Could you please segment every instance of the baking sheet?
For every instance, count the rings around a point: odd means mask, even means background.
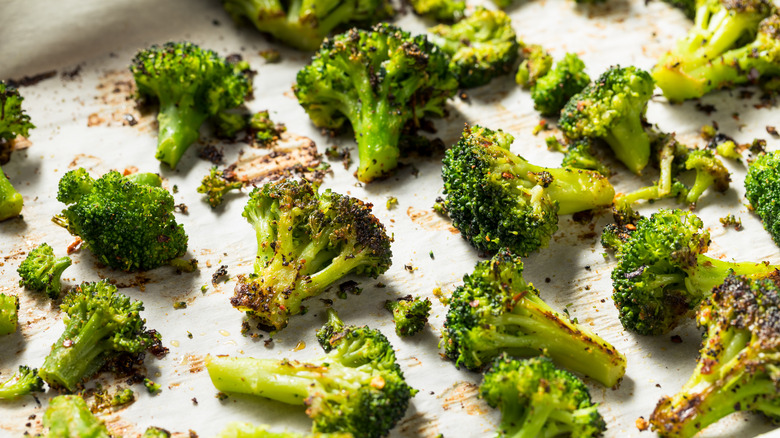
[[[356,151],[350,136],[327,138],[314,128],[290,90],[296,72],[310,56],[278,46],[248,27],[236,28],[217,1],[63,1],[55,7],[44,1],[5,0],[0,6],[0,78],[14,78],[57,70],[55,77],[21,89],[27,110],[37,127],[30,135],[31,148],[17,152],[3,169],[25,199],[24,218],[0,223],[0,292],[20,295],[20,332],[0,339],[0,378],[6,378],[21,364],[38,367],[63,328],[60,313],[47,301],[18,287],[16,269],[28,250],[46,241],[61,255],[74,238],[49,220],[64,207],[56,201],[56,185],[63,172],[83,165],[94,175],[130,167],[163,174],[167,188],[177,187],[176,202],[187,204],[188,214],[176,215],[190,236],[189,253],[200,261],[199,273],[178,275],[168,267],[140,274],[127,274],[98,267],[88,250],[73,254],[74,265],[64,273],[66,286],[112,277],[125,287],[120,291],[145,303],[148,327],[159,330],[170,353],[162,360],[146,359],[148,374],[164,387],[162,393],[151,397],[140,384],[132,387],[139,400],[128,407],[100,414],[115,434],[135,437],[152,424],[186,436],[191,430],[202,436],[213,436],[230,421],[238,420],[304,432],[311,426],[302,409],[248,396],[219,400],[201,361],[206,354],[305,359],[322,355],[313,333],[323,322],[325,303],[316,299],[308,302],[309,313],[292,318],[288,327],[272,338],[254,339],[240,335],[242,315],[229,305],[236,274],[251,272],[256,243],[253,230],[241,217],[247,191],[213,212],[194,190],[212,164],[196,157],[205,144],[193,145],[174,172],[153,159],[156,142],[154,115],[138,113],[130,98],[131,78],[126,68],[137,49],[171,40],[189,40],[223,54],[240,53],[258,71],[251,111],[269,109],[273,119],[286,124],[290,135],[312,138],[321,152],[333,144]],[[375,203],[375,213],[395,236],[393,267],[377,280],[356,279],[365,292],[341,301],[332,290],[325,294],[346,322],[379,328],[390,338],[409,383],[420,391],[391,437],[454,437],[493,436],[499,415],[476,398],[480,375],[457,369],[441,357],[437,347],[446,309],[431,292],[439,287],[448,295],[478,259],[477,253],[430,207],[441,192],[440,157],[414,158],[388,180],[363,186],[339,162],[331,162],[333,173],[325,177],[322,186]],[[648,417],[660,396],[674,394],[693,371],[700,335],[692,323],[658,338],[640,337],[622,330],[612,303],[609,275],[613,262],[605,258],[597,239],[611,215],[603,214],[583,225],[564,215],[549,248],[527,257],[525,276],[537,286],[552,307],[567,311],[626,354],[628,371],[618,390],[587,382],[609,426],[606,437],[643,436],[634,425],[638,416]],[[612,0],[605,6],[581,7],[568,0],[521,1],[509,11],[518,34],[526,42],[543,44],[558,58],[568,51],[579,53],[593,78],[613,63],[648,68],[691,25],[680,13],[659,2]],[[544,148],[544,134],[531,134],[539,120],[528,94],[507,77],[468,92],[469,100],[452,99],[448,118],[436,121],[437,135],[448,145],[456,141],[465,122],[505,129],[517,137],[512,150],[539,164],[558,165],[562,156]],[[715,93],[700,100],[718,109],[710,115],[697,110],[694,102],[672,106],[659,97],[651,100],[647,120],[677,134],[680,140],[702,147],[698,127],[714,120],[740,143],[766,137],[771,150],[780,144],[766,133],[765,126],[780,124],[778,107],[758,108],[760,92],[742,100],[739,91]],[[725,162],[733,173],[732,189],[724,194],[706,193],[696,210],[712,233],[711,255],[727,259],[780,261],[777,248],[745,205],[742,164]],[[383,301],[412,293],[430,297],[434,303],[430,329],[408,341],[397,338]],[[36,433],[51,392],[0,405],[0,437]],[[763,417],[737,413],[706,430],[704,437],[752,437],[773,428]],[[618,165],[611,181],[620,192],[640,186],[640,182]],[[226,163],[234,162],[248,145],[209,142],[224,150]],[[403,28],[421,33],[429,23],[410,14],[396,20]],[[725,230],[717,220],[730,212],[743,220],[744,231]],[[231,280],[212,287],[210,277],[220,265],[227,265]],[[278,48],[284,61],[266,65],[258,51]],[[398,207],[389,211],[384,203],[389,195],[398,197]],[[113,389],[116,383],[105,374],[95,381]],[[187,309],[174,310],[173,303],[187,301]],[[644,213],[669,203],[642,207]],[[671,335],[679,335],[683,343],[671,342]],[[129,126],[127,113],[138,123]],[[485,2],[469,1],[471,7]]]

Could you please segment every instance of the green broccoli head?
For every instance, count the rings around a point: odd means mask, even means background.
[[[451,58],[450,69],[457,79],[460,86],[466,88],[476,87],[487,84],[495,77],[511,73],[519,57],[519,44],[509,16],[505,12],[478,7],[470,16],[450,26],[442,24],[430,29],[430,40]]]
[[[516,83],[524,88],[529,88],[533,87],[538,79],[546,75],[553,66],[553,58],[541,45],[529,45],[521,44],[521,62],[515,77]]]
[[[396,332],[398,336],[405,337],[411,336],[423,330],[428,320],[430,313],[432,304],[429,298],[422,299],[409,295],[398,299],[386,301],[385,305],[386,309],[392,313]]]
[[[500,354],[505,352],[513,356],[533,356],[545,352],[558,364],[579,373],[586,375],[607,386],[614,386],[625,373],[626,363],[625,357],[606,341],[549,307],[541,298],[537,289],[523,279],[523,263],[518,257],[503,249],[490,260],[477,263],[473,273],[463,276],[464,283],[453,292],[445,322],[442,342],[447,356],[459,366],[463,366],[471,370],[479,370]]]
[[[606,429],[606,423],[598,411],[598,404],[592,402],[588,388],[578,377],[564,370],[557,369],[550,359],[543,356],[522,360],[501,355],[492,364],[490,368],[485,374],[479,390],[481,397],[492,407],[500,409],[502,417],[498,433],[498,438],[521,437],[547,437],[568,436],[580,438],[599,437]]]
[[[156,158],[174,168],[191,144],[198,140],[199,128],[208,118],[217,116],[222,111],[242,105],[251,88],[250,81],[243,67],[229,62],[212,51],[187,42],[177,43],[170,42],[160,46],[153,46],[136,54],[130,69],[133,74],[140,97],[159,102],[158,124],[159,132]]]
[[[160,187],[161,181],[159,176],[152,174],[136,174],[124,176],[114,170],[95,180],[82,168],[65,173],[60,181],[57,199],[69,206],[52,220],[67,229],[71,234],[79,236],[100,262],[111,267],[127,271],[150,270],[169,263],[186,252],[188,238],[182,226],[176,223],[174,215],[174,198],[168,191]]]
[[[454,225],[471,244],[482,251],[495,251],[504,246],[519,254],[525,255],[539,248],[546,247],[552,234],[557,230],[558,214],[567,214],[610,205],[614,196],[614,189],[605,177],[596,172],[570,168],[546,168],[534,165],[509,150],[514,137],[502,131],[475,126],[465,129],[459,142],[446,152],[443,162],[442,177],[444,181],[445,205]]]
[[[18,321],[19,301],[17,296],[4,294],[0,293],[0,335],[5,335],[15,333],[18,326]]]
[[[356,137],[360,162],[357,173],[358,179],[367,182],[386,175],[398,166],[399,140],[405,125],[417,122],[427,115],[443,116],[445,101],[457,91],[457,79],[450,74],[448,57],[424,36],[411,37],[409,33],[387,24],[378,24],[370,30],[354,29],[326,40],[309,65],[299,71],[294,89],[299,102],[317,127],[336,130],[349,123]]]
[[[27,136],[30,129],[35,128],[22,107],[23,98],[16,89],[8,85],[0,79],[0,150],[4,149],[6,144],[15,139],[18,135]],[[11,184],[0,167],[0,222],[20,215],[23,205],[23,198]]]
[[[155,332],[145,330],[145,319],[140,316],[143,306],[142,302],[134,301],[117,291],[115,286],[105,280],[95,283],[83,283],[64,297],[60,308],[66,315],[63,319],[66,325],[64,332],[53,346],[40,369],[40,375],[51,387],[62,387],[70,391],[75,391],[80,383],[100,370],[107,361],[119,355],[126,354],[137,356],[159,343],[159,335]]]
[[[93,415],[83,398],[76,395],[61,395],[51,399],[48,407],[43,416],[43,426],[49,428],[48,437],[67,438],[112,438],[104,423]]]
[[[32,369],[26,366],[20,366],[17,372],[8,379],[0,384],[0,400],[12,400],[34,392],[39,392],[43,391],[43,381],[38,375],[37,369]],[[2,297],[0,294],[0,301],[2,301]]]
[[[26,258],[20,265],[17,271],[21,278],[20,285],[39,292],[45,292],[50,298],[55,299],[59,297],[62,288],[60,281],[62,273],[73,263],[67,255],[56,259],[52,248],[48,244],[44,243],[29,252]]]
[[[590,82],[590,78],[585,71],[585,64],[575,53],[567,53],[555,66],[544,75],[537,79],[532,88],[532,97],[535,109],[543,116],[554,116],[559,114],[570,98],[584,89]]]
[[[273,432],[268,425],[254,425],[249,423],[235,422],[230,422],[220,433],[216,438],[353,438],[353,434],[340,432],[332,433],[313,433],[301,434],[287,431],[281,432]]]
[[[649,162],[651,149],[649,138],[642,124],[648,101],[652,97],[654,86],[652,77],[646,72],[633,66],[624,68],[617,66],[609,69],[595,82],[571,98],[562,110],[559,125],[568,138],[577,139],[584,137],[603,139],[608,143],[618,159],[626,165],[632,172],[639,173]]]
[[[204,198],[211,207],[215,208],[222,204],[225,195],[232,190],[240,190],[243,186],[242,181],[228,181],[218,169],[216,166],[211,168],[209,175],[205,176],[201,182],[201,185],[196,189],[198,193],[205,194]]]
[[[744,182],[746,199],[750,202],[752,209],[760,218],[764,226],[776,243],[780,245],[780,207],[780,152],[769,152],[758,156],[750,165]]]
[[[777,275],[762,279],[753,279],[731,275],[703,301],[697,313],[697,323],[704,331],[702,343],[696,367],[691,377],[678,394],[661,399],[650,418],[653,428],[662,436],[691,437],[709,425],[736,411],[751,411],[765,414],[777,420],[780,407],[780,397],[777,391],[780,380],[780,300],[779,280]]]
[[[349,274],[374,278],[386,271],[392,263],[391,238],[387,236],[384,227],[371,212],[372,205],[351,197],[335,193],[329,190],[320,193],[307,181],[285,181],[269,183],[253,191],[243,214],[256,231],[258,251],[253,274],[240,277],[231,301],[234,307],[256,317],[273,331],[286,327],[290,316],[301,313],[303,300],[320,294],[331,284]]]
[[[430,18],[440,22],[456,22],[462,19],[464,15],[466,5],[464,1],[458,0],[408,0],[416,14]]]

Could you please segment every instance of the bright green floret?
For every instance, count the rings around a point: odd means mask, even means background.
[[[145,319],[138,314],[143,310],[143,302],[133,300],[118,292],[115,286],[104,280],[96,283],[83,283],[64,297],[60,308],[66,315],[63,320],[67,327],[46,358],[39,372],[41,378],[53,387],[62,387],[72,392],[76,390],[82,382],[98,372],[108,360],[121,355],[127,355],[130,361],[133,355],[142,355],[145,351],[159,342],[159,335],[145,329]]]
[[[446,196],[445,207],[455,226],[468,241],[478,249],[493,252],[502,247],[507,247],[521,256],[548,245],[551,235],[557,230],[558,214],[568,214],[610,205],[614,196],[614,189],[605,177],[597,172],[571,168],[546,168],[534,165],[509,150],[514,138],[501,130],[495,131],[478,126],[465,129],[459,142],[446,152],[442,174]]]
[[[423,330],[428,320],[430,313],[432,304],[429,298],[422,299],[410,295],[398,299],[386,301],[385,305],[386,309],[392,313],[396,334],[402,337],[409,337]]]
[[[405,414],[410,398],[417,392],[407,385],[394,353],[393,347],[379,331],[365,327],[345,326],[331,309],[328,323],[318,333],[318,339],[327,353],[323,358],[307,363],[285,359],[281,360],[207,356],[206,366],[214,386],[222,392],[252,394],[295,405],[306,405],[306,414],[313,419],[313,432],[329,433],[340,432],[370,438],[385,436]]]
[[[780,419],[780,397],[777,390],[780,380],[780,295],[777,275],[764,279],[750,279],[746,277],[730,276],[707,297],[697,313],[697,322],[704,332],[696,368],[688,381],[677,394],[661,399],[650,418],[651,424],[661,437],[691,438],[699,431],[736,411],[749,411],[766,414],[772,420]]]
[[[20,265],[17,271],[21,278],[20,285],[32,290],[40,292],[45,292],[50,298],[55,299],[59,297],[62,288],[60,282],[62,274],[73,262],[67,255],[56,259],[52,248],[48,244],[44,243],[32,250]]]
[[[516,83],[524,88],[531,88],[539,79],[547,74],[553,65],[553,58],[541,45],[526,45],[521,43],[521,62],[515,77]]]
[[[598,411],[598,404],[592,402],[588,388],[579,378],[569,372],[556,368],[550,359],[543,356],[522,360],[502,355],[495,360],[490,368],[485,374],[480,389],[480,395],[491,407],[501,409],[501,418],[497,438],[506,438],[566,437],[575,438],[586,438],[599,437],[606,429],[606,423]]]
[[[148,378],[144,378],[143,383],[143,384],[147,390],[148,393],[153,395],[157,394],[162,391],[161,390],[161,385]]]
[[[458,86],[457,81],[450,72],[448,56],[422,36],[413,37],[407,32],[388,24],[380,24],[369,30],[353,29],[325,41],[309,65],[299,71],[294,89],[299,102],[317,127],[335,130],[351,125],[357,142],[360,162],[357,172],[358,179],[365,183],[386,175],[397,167],[400,154],[399,139],[406,123],[418,123],[424,116],[443,116],[446,99],[454,95]]]
[[[611,345],[586,328],[575,323],[565,316],[555,311],[542,300],[537,289],[523,278],[523,264],[520,258],[503,250],[490,260],[477,263],[473,273],[463,276],[464,284],[453,291],[444,325],[443,342],[446,355],[458,366],[463,366],[471,370],[480,370],[503,352],[513,356],[535,356],[544,352],[559,365],[587,376],[609,387],[615,386],[625,373],[627,359]]]
[[[575,53],[567,53],[564,58],[557,62],[554,67],[541,77],[537,79],[531,89],[535,108],[542,116],[553,116],[558,115],[570,98],[584,89],[590,82],[590,78],[585,71],[585,64]]]
[[[60,181],[57,197],[59,201],[69,205],[61,214],[54,217],[53,221],[68,230],[71,234],[79,236],[100,262],[111,267],[127,271],[150,270],[169,263],[186,253],[188,238],[182,226],[177,224],[174,214],[174,197],[162,187],[160,176],[149,173],[140,173],[124,176],[115,171],[108,172],[95,181],[84,168],[66,172]]]
[[[455,22],[460,20],[464,15],[466,5],[464,1],[456,0],[408,0],[415,13],[435,20],[441,22]]]
[[[266,425],[254,425],[249,423],[233,422],[228,424],[226,428],[221,431],[217,438],[353,438],[353,435],[349,433],[313,433],[303,434],[292,432],[275,432],[270,430],[270,426]]]
[[[17,372],[11,377],[4,382],[0,384],[0,400],[12,400],[34,392],[39,392],[43,391],[43,381],[38,375],[37,369],[31,369],[26,366],[20,366]]]
[[[780,245],[780,207],[780,152],[770,152],[758,156],[750,165],[744,183],[747,198],[751,205],[753,210],[760,218],[764,226],[776,243]]]
[[[371,205],[354,198],[327,190],[320,193],[307,181],[284,180],[280,182],[269,183],[251,193],[243,215],[256,231],[258,250],[253,273],[240,278],[231,301],[232,306],[257,318],[272,331],[286,327],[289,317],[303,312],[303,300],[321,294],[327,287],[348,274],[375,278],[386,271],[392,263],[391,238],[385,233],[385,228],[371,212]]]
[[[0,293],[0,335],[8,335],[16,332],[18,325],[18,321],[19,301],[17,296],[4,294]]]
[[[187,42],[177,43],[169,42],[162,46],[155,46],[137,53],[130,68],[137,86],[139,97],[159,103],[158,123],[159,131],[156,158],[174,169],[186,150],[198,139],[200,126],[208,119],[216,116],[225,110],[241,105],[251,90],[251,84],[242,63],[234,64],[220,57],[214,52]]]
[[[209,175],[205,176],[202,181],[200,186],[196,189],[198,193],[205,194],[204,198],[211,207],[215,208],[222,204],[225,195],[232,190],[240,190],[243,186],[242,181],[228,181],[218,169],[216,166],[211,168]]]
[[[30,118],[21,107],[23,98],[16,89],[8,85],[0,79],[0,150],[5,149],[18,135],[27,136],[30,130],[36,127],[30,122]],[[13,186],[0,167],[0,221],[19,216],[23,206],[23,198]]]
[[[86,403],[79,395],[62,395],[52,398],[43,417],[43,426],[49,428],[48,438],[112,438],[104,423],[92,414]]]
[[[648,101],[652,96],[654,87],[653,80],[648,73],[635,67],[611,67],[595,82],[571,98],[562,110],[559,126],[569,139],[590,138],[598,138],[607,142],[619,160],[634,173],[639,173],[648,164],[651,153],[650,140],[642,124]]]
[[[518,60],[520,47],[509,16],[501,10],[489,10],[479,7],[468,17],[451,26],[441,24],[429,30],[431,41],[450,57],[450,69],[457,79],[460,86],[464,88],[476,87],[489,83],[493,78],[510,73]]]

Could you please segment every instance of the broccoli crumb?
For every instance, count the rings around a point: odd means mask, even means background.
[[[398,206],[398,201],[397,197],[393,196],[390,196],[387,198],[386,207],[388,210],[392,210]]]
[[[435,259],[433,251],[431,251],[433,250],[429,251],[429,257],[433,260]]]
[[[187,336],[189,339],[193,339],[193,336],[191,332],[187,331],[186,334],[187,332]]]
[[[147,390],[150,394],[155,395],[161,392],[161,385],[156,383],[150,379],[148,378],[144,378],[143,383]]]
[[[700,134],[702,138],[706,140],[710,140],[714,138],[715,137],[717,133],[717,129],[712,125],[705,125],[700,128]]]
[[[218,400],[223,401],[227,399],[228,397],[228,395],[220,391],[221,392],[217,392],[217,393],[215,396]]]
[[[184,301],[178,301],[180,302],[175,302],[173,305],[174,309],[178,310],[187,308],[187,303]]]
[[[550,136],[545,139],[545,142],[548,150],[558,152],[566,152],[567,148],[559,141],[557,137],[553,136]]]
[[[437,213],[443,216],[447,216],[448,214],[446,207],[445,200],[440,196],[436,198],[435,202],[432,207],[433,210]]]
[[[178,185],[174,185],[172,188],[172,192],[175,194],[179,192]]]
[[[635,424],[638,430],[641,431],[646,431],[649,427],[649,423],[645,418],[640,416],[640,417],[636,419]]]
[[[776,138],[779,137],[780,137],[780,133],[779,135],[776,127],[768,125],[767,124],[766,129],[767,133]]]
[[[348,292],[354,295],[360,295],[362,292],[362,288],[358,287],[357,281],[350,280],[340,284],[339,287],[340,291]]]
[[[541,119],[537,125],[536,125],[531,133],[535,136],[539,134],[540,132],[545,131],[550,129],[546,120],[542,119]]]
[[[223,279],[226,281],[229,279],[227,268],[229,267],[226,265],[222,265],[213,273],[211,280],[212,286],[216,286],[219,281]]]
[[[340,289],[336,292],[336,296],[340,299],[345,300],[343,299],[347,299],[347,295],[345,290]]]
[[[265,61],[267,63],[271,64],[275,63],[279,63],[282,59],[280,52],[274,49],[266,49],[268,50],[263,50],[258,53]]]
[[[126,405],[135,402],[135,395],[133,391],[129,388],[125,388],[125,389],[116,393],[113,397],[111,401],[111,406],[113,407]]]
[[[200,289],[203,294],[205,294],[208,290],[208,286],[206,285],[202,285]]]
[[[742,231],[743,229],[741,218],[736,218],[732,213],[726,216],[719,219],[722,225],[726,228],[733,227],[737,231]]]

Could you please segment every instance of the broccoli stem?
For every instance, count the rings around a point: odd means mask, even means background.
[[[200,126],[207,120],[208,115],[195,109],[195,104],[192,100],[192,96],[186,95],[181,101],[174,103],[160,102],[160,108],[158,116],[159,131],[158,138],[158,146],[156,154],[157,159],[167,164],[174,170],[179,161],[190,145],[198,140]]]
[[[20,215],[23,205],[23,199],[20,193],[14,188],[1,168],[0,169],[0,221],[2,221]]]
[[[546,436],[541,433],[551,414],[556,410],[554,405],[547,403],[542,403],[540,404],[531,404],[530,408],[525,417],[523,424],[516,433],[511,435],[511,438],[536,438],[542,436]],[[505,438],[510,438],[508,434]]]
[[[357,174],[360,181],[369,182],[386,174],[397,167],[397,162],[400,152],[398,145],[404,121],[399,117],[394,115],[387,99],[377,100],[373,99],[369,100],[360,99],[364,103],[360,108],[359,122],[354,124],[360,162]]]
[[[649,137],[645,131],[642,122],[642,112],[643,108],[635,108],[627,111],[627,113],[613,124],[604,139],[609,145],[618,159],[622,162],[634,173],[640,174],[643,168],[648,164],[651,150]]]
[[[730,262],[712,258],[704,255],[697,255],[697,266],[693,272],[689,272],[689,276],[685,280],[686,288],[690,291],[698,291],[700,296],[703,297],[710,293],[712,289],[722,284],[732,270],[735,275],[748,277],[753,279],[765,277],[775,272],[778,267],[764,263],[746,262]]]
[[[7,335],[16,332],[18,324],[18,314],[19,304],[18,297],[12,295],[8,295],[0,293],[0,335]]]

